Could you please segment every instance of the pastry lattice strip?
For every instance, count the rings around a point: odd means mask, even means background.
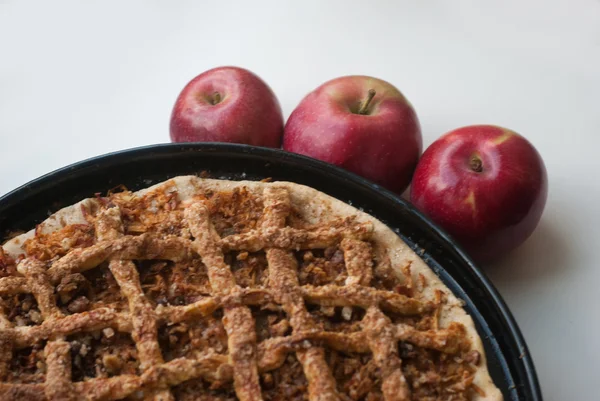
[[[92,400],[122,398],[142,389],[146,394],[170,397],[169,388],[194,378],[216,381],[234,380],[237,396],[243,399],[261,399],[258,373],[276,369],[282,365],[288,353],[296,352],[305,369],[311,399],[338,399],[335,384],[322,357],[322,347],[359,353],[373,353],[375,361],[384,373],[383,390],[386,399],[406,399],[406,385],[399,370],[400,362],[397,358],[397,341],[407,341],[421,347],[452,353],[465,346],[462,325],[451,325],[448,329],[420,332],[408,325],[393,325],[380,310],[389,310],[402,314],[418,314],[432,309],[434,305],[401,295],[368,287],[372,274],[370,246],[362,241],[369,238],[371,226],[347,221],[333,226],[301,230],[284,227],[289,207],[288,193],[284,189],[268,188],[265,192],[265,211],[261,228],[250,233],[219,238],[211,224],[207,207],[199,202],[188,208],[184,214],[195,241],[176,237],[162,238],[155,235],[123,236],[118,209],[107,209],[101,212],[97,222],[98,243],[88,248],[73,250],[36,276],[35,282],[29,276],[0,278],[0,295],[33,292],[45,320],[38,326],[14,327],[5,323],[0,327],[0,381],[3,377],[2,364],[14,349],[27,347],[43,339],[51,339],[46,347],[51,358],[47,356],[48,374],[45,384],[20,384],[0,383],[0,399],[45,399],[60,396],[52,382],[54,376],[62,375],[62,385],[74,398]],[[125,375],[71,383],[69,349],[64,337],[76,333],[99,330],[109,327],[132,335],[137,347],[142,370],[141,375]],[[139,278],[130,260],[146,259],[188,260],[200,256],[207,268],[213,294],[187,306],[159,306],[153,310],[139,287]],[[196,359],[180,358],[164,363],[154,334],[146,337],[136,333],[143,321],[152,326],[174,323],[209,315],[219,308],[224,308],[230,355],[222,355],[207,351]],[[130,313],[119,313],[107,307],[67,316],[61,315],[49,290],[64,276],[93,268],[109,260],[111,269],[130,305]],[[322,248],[338,244],[343,249],[348,273],[347,286],[299,286],[296,274],[296,262],[289,250]],[[270,276],[270,288],[243,289],[236,285],[230,269],[223,261],[223,250],[262,250],[266,250]],[[311,323],[311,317],[304,307],[304,302],[330,306],[358,306],[367,310],[364,323],[370,328],[352,334],[317,331]],[[268,304],[279,303],[290,317],[294,331],[291,336],[270,338],[257,345],[253,319],[247,306]],[[27,264],[42,264],[26,258],[18,267],[21,272]],[[45,291],[34,290],[41,284]]]
[[[201,257],[206,267],[213,294],[218,296],[231,295],[233,301],[223,306],[224,315],[223,324],[228,335],[228,342],[229,358],[233,366],[234,376],[234,385],[238,398],[243,401],[260,400],[261,394],[256,357],[256,336],[254,319],[249,308],[242,303],[242,298],[239,294],[241,289],[236,283],[230,268],[225,263],[222,249],[218,245],[220,238],[210,220],[210,215],[207,206],[202,203],[195,203],[185,210],[185,216],[192,234],[195,238],[192,247]]]
[[[268,264],[269,284],[275,290],[275,301],[280,304],[288,316],[294,333],[317,331],[315,323],[306,309],[297,274],[297,262],[294,256],[290,251],[278,248],[266,248],[266,255]],[[339,399],[336,388],[336,384],[330,369],[325,360],[325,354],[322,347],[310,347],[312,348],[297,350],[297,357],[302,365],[308,384],[309,399],[326,401]],[[265,232],[284,227],[290,211],[290,202],[288,193],[284,189],[274,188],[267,188],[264,192],[265,204],[262,227]]]
[[[128,260],[110,260],[109,268],[113,275],[128,303],[131,319],[131,336],[136,346],[141,371],[145,371],[151,365],[164,363],[158,341],[157,322],[157,317],[149,301],[144,294],[137,269],[133,262]],[[119,208],[110,208],[100,212],[100,216],[97,218],[95,230],[97,238],[101,241],[106,240],[115,240],[123,236],[124,229]],[[175,401],[169,389],[163,389],[157,391],[153,391],[144,399],[160,401]]]

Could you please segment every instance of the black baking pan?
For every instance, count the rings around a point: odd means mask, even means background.
[[[421,256],[451,290],[466,303],[466,310],[473,317],[485,347],[490,373],[506,400],[542,401],[541,391],[530,354],[516,322],[495,288],[459,246],[444,232],[402,199],[388,191],[360,177],[320,161],[278,150],[241,145],[205,143],[201,144],[167,144],[144,147],[109,154],[77,163],[40,177],[0,198],[0,235],[6,237],[16,232],[28,230],[57,210],[98,193],[103,193],[121,184],[133,191],[178,175],[208,173],[212,178],[257,180],[267,178],[290,181],[310,186],[361,209],[381,220],[390,227]]]

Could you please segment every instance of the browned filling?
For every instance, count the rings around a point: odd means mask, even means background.
[[[25,294],[7,295],[0,297],[0,306],[10,322],[17,326],[31,326],[40,324],[43,320],[35,297],[30,293]]]
[[[294,354],[289,354],[284,363],[280,369],[262,374],[260,378],[263,390],[263,396],[266,401],[282,401],[286,400],[297,401],[301,401],[308,400],[308,384],[303,372],[302,366]]]
[[[230,266],[235,278],[237,284],[244,288],[249,288],[259,286],[264,286],[268,285],[268,274],[266,257],[264,252],[248,253],[250,252],[230,252],[225,255],[225,262]]]
[[[34,345],[34,346],[14,351],[13,356],[10,363],[10,367],[6,381],[16,383],[28,384],[33,383],[43,383],[45,379],[46,365],[45,366],[44,348],[47,341],[43,341]]]
[[[235,401],[238,399],[230,383],[209,383],[201,379],[196,379],[194,380],[190,380],[172,388],[172,391],[177,401]]]
[[[83,274],[77,273],[66,275],[55,288],[55,294],[58,306],[64,314],[82,313],[90,309],[92,296],[92,284]]]
[[[185,305],[195,302],[203,297],[210,295],[211,289],[207,274],[206,269],[199,259],[195,259],[185,263],[175,263],[167,261],[141,261],[137,263],[138,270],[143,291],[154,306],[159,305]]]
[[[100,331],[78,334],[68,337],[71,349],[72,377],[73,381],[84,381],[93,378],[106,378],[126,374],[139,375],[139,364],[135,345],[129,334],[117,332],[109,327]]]
[[[159,328],[158,333],[159,342],[165,361],[169,361],[177,358],[184,357],[192,358],[197,357],[199,353],[211,349],[218,353],[223,354],[227,354],[227,335],[222,323],[222,312],[219,310],[212,315],[193,322],[184,322],[172,325],[166,325]]]
[[[36,233],[35,238],[25,241],[24,248],[29,256],[34,256],[38,259],[43,260],[49,260],[59,256],[64,256],[71,248],[82,248],[91,246],[94,242],[94,227],[90,224],[73,224],[51,233],[47,234]]]
[[[121,293],[120,288],[106,262],[96,268],[80,273],[69,274],[62,278],[55,288],[55,294],[58,306],[64,314],[75,314],[102,307],[109,307],[119,311],[128,311],[128,306],[125,298]]]
[[[299,265],[299,270],[298,275],[301,285],[309,284],[318,286],[328,284],[344,285],[344,282],[347,277],[347,273],[345,268],[343,252],[337,247],[329,247],[323,250],[300,251],[296,253]]]
[[[321,330],[342,333],[350,333],[360,331],[362,326],[361,321],[365,314],[364,309],[357,307],[329,307],[314,305],[308,305],[308,309]]]
[[[291,334],[291,326],[286,314],[279,308],[275,310],[261,309],[257,307],[253,307],[251,310],[255,319],[257,340],[259,343],[269,338],[285,336]]]
[[[233,234],[246,232],[256,228],[263,214],[263,205],[261,200],[244,188],[240,188],[230,192],[206,193],[208,199],[212,222],[216,230],[221,237]]]
[[[414,400],[438,399],[443,400],[449,399],[467,401],[470,394],[468,391],[473,379],[474,369],[470,363],[475,361],[467,361],[469,355],[449,355],[413,346],[407,343],[400,343],[400,356],[403,361],[403,372],[406,378],[411,385]]]
[[[102,265],[94,269],[84,272],[83,275],[90,284],[89,287],[89,299],[93,308],[98,307],[110,307],[120,311],[127,310],[128,308],[126,299],[121,293],[120,288],[113,275],[106,264],[102,264]]]
[[[125,233],[134,235],[149,231],[159,232],[163,234],[182,235],[182,212],[177,209],[179,202],[177,197],[177,193],[170,189],[163,191],[154,191],[147,194],[142,198],[134,196],[128,191],[113,193],[107,198],[99,198],[101,203],[117,205],[120,208],[125,226]]]
[[[4,252],[2,247],[0,247],[0,277],[14,276],[18,273],[16,268],[15,261],[9,256]]]
[[[338,384],[338,390],[342,392],[346,399],[355,400],[363,399],[368,400],[382,400],[380,376],[370,354],[346,354],[333,350],[327,352],[326,360],[331,369]]]

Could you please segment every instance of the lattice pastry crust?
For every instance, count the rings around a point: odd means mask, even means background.
[[[455,297],[411,250],[390,230],[375,218],[312,189],[290,183],[236,182],[180,177],[135,194],[123,192],[87,200],[61,211],[33,231],[7,242],[0,250],[0,295],[4,311],[0,316],[0,400],[114,400],[127,398],[152,400],[209,399],[271,400],[282,399],[338,400],[502,400],[487,372],[484,352],[472,322]]]

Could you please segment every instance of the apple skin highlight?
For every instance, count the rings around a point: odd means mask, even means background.
[[[173,142],[229,142],[276,148],[280,147],[283,133],[284,122],[280,105],[274,93],[264,81],[252,72],[238,67],[219,67],[205,72],[192,79],[183,89],[177,99],[172,111],[170,123],[170,137]]]
[[[283,144],[285,150],[309,156],[341,167],[355,173],[397,193],[401,193],[408,186],[422,150],[422,141],[420,125],[414,109],[398,89],[387,82],[367,76],[347,76],[328,81],[307,95],[294,110],[286,123]],[[365,102],[364,114],[359,113]],[[374,95],[370,97],[370,91],[374,91]]]
[[[519,134],[501,127],[489,125],[477,125],[457,129],[446,134],[434,142],[423,154],[413,177],[410,199],[415,206],[443,228],[461,244],[477,262],[489,262],[500,258],[524,242],[538,225],[545,206],[548,190],[547,173],[543,160],[532,144]]]

